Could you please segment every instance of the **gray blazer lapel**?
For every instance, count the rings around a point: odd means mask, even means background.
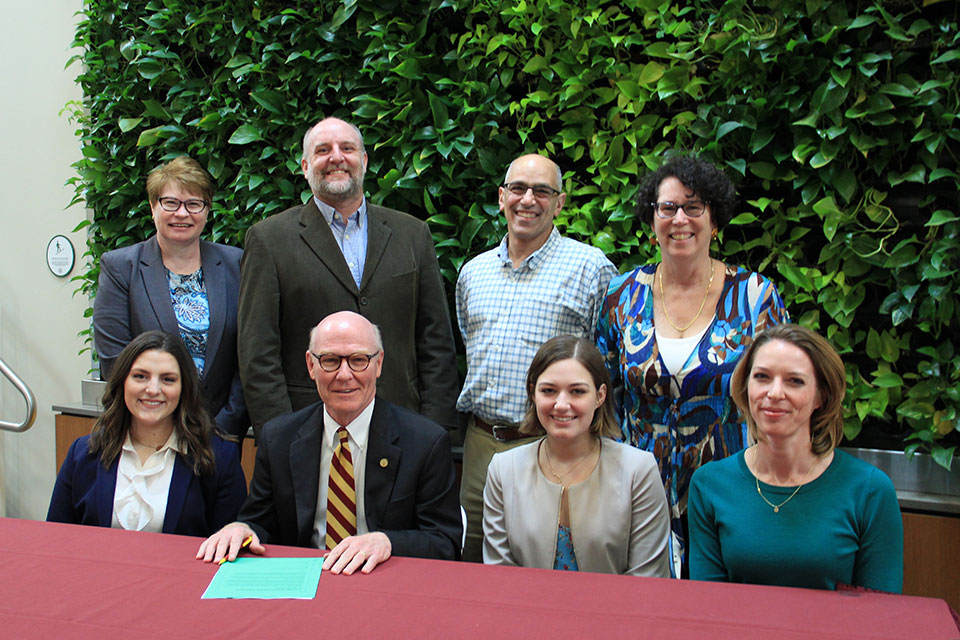
[[[317,411],[312,414],[310,419],[303,424],[299,430],[297,439],[292,442],[290,453],[290,465],[297,520],[298,540],[299,545],[309,544],[312,536],[318,496],[318,482],[323,428],[322,405],[318,405]]]
[[[367,286],[384,254],[392,232],[381,215],[378,206],[368,204],[367,211],[368,230],[367,243],[367,251],[364,268],[364,272],[361,279],[361,289]]]
[[[201,242],[200,246],[203,275],[210,315],[205,356],[204,381],[211,375],[213,361],[219,349],[226,317],[226,286],[221,257],[213,245],[207,242]]]
[[[385,401],[377,399],[372,417],[369,431],[364,480],[365,502],[365,513],[369,531],[377,530],[384,519],[386,506],[390,500],[400,462],[401,448],[395,444],[400,437],[394,423],[393,411]]]
[[[354,294],[359,293],[341,250],[325,220],[311,197],[301,210],[299,222],[301,227],[300,236],[304,241],[337,279]]]
[[[179,328],[174,312],[169,290],[169,285],[156,236],[152,236],[144,245],[140,257],[140,273],[148,299],[160,326],[163,330],[174,335],[179,335]]]

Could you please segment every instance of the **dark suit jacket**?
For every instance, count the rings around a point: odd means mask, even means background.
[[[94,305],[93,324],[95,345],[100,358],[102,378],[106,379],[114,362],[122,349],[135,337],[144,331],[158,329],[179,336],[179,328],[170,297],[169,287],[158,243],[154,237],[131,246],[107,252],[101,256],[98,290]],[[221,432],[243,438],[250,424],[244,401],[237,360],[237,309],[242,251],[238,248],[201,241],[200,246],[203,275],[210,311],[210,322],[202,383],[205,405]]]
[[[393,555],[453,560],[459,557],[462,529],[455,475],[448,434],[434,422],[378,397],[372,414],[367,447],[364,481],[365,516],[369,531],[383,531],[391,541]],[[261,542],[304,547],[311,546],[317,503],[323,423],[323,404],[317,403],[267,422],[261,433],[249,495],[237,519],[246,523],[258,534]]]
[[[245,398],[255,429],[276,416],[310,405],[318,399],[315,385],[308,375],[305,360],[309,331],[327,315],[346,309],[361,314],[380,327],[385,350],[382,374],[378,382],[379,395],[452,429],[458,425],[455,404],[458,390],[454,340],[450,324],[448,304],[430,231],[424,222],[404,213],[368,204],[368,246],[361,286],[357,287],[332,232],[312,198],[306,205],[294,207],[260,222],[247,230],[242,265],[239,312],[239,358]]]
[[[245,478],[240,464],[238,447],[214,436],[215,473],[208,476],[195,476],[192,469],[192,461],[177,454],[170,485],[162,532],[194,536],[208,536],[234,520],[246,496]],[[89,436],[82,436],[73,442],[58,474],[47,516],[47,521],[108,527],[112,526],[112,519],[119,457],[106,469],[98,456],[89,451]]]

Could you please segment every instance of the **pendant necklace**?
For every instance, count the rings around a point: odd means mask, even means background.
[[[585,460],[591,456],[596,447],[597,446],[592,446],[588,452],[564,472],[560,475],[554,467],[551,460],[548,447],[549,446],[544,446],[544,453],[551,474],[563,487],[563,478],[570,474],[575,469],[581,465]],[[546,445],[546,441],[543,442]]]
[[[758,474],[755,475],[756,487],[758,493],[764,502],[773,508],[774,513],[779,513],[780,508],[792,499],[798,493],[800,489],[806,482],[807,478],[812,470],[818,459],[816,456],[804,476],[802,481],[788,498],[779,504],[774,504],[768,500],[763,494],[760,487]],[[756,464],[758,449],[755,452],[755,466]]]

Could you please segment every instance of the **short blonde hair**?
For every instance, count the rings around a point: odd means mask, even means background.
[[[731,379],[731,396],[746,420],[750,437],[756,441],[758,434],[757,426],[749,408],[748,383],[756,354],[761,347],[770,342],[777,340],[791,344],[804,351],[813,365],[820,404],[811,414],[810,423],[811,449],[815,455],[822,455],[836,448],[843,436],[843,404],[846,388],[846,376],[843,362],[833,346],[822,336],[804,327],[793,324],[779,324],[766,329],[756,337],[738,364]]]
[[[211,175],[195,160],[185,155],[176,158],[167,163],[155,168],[149,173],[147,181],[147,193],[150,204],[156,205],[163,189],[173,182],[183,190],[201,196],[211,207],[214,194],[214,188]]]

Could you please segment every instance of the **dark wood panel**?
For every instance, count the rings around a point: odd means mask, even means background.
[[[960,610],[960,517],[956,517],[909,513],[903,513],[904,531],[904,594],[911,595],[943,598],[956,610]]]
[[[56,467],[58,472],[73,441],[81,436],[89,434],[95,422],[95,418],[57,413],[55,417]],[[248,486],[252,475],[256,449],[252,438],[248,438],[244,441],[241,459],[241,463]]]
[[[70,446],[77,438],[89,434],[96,420],[96,418],[63,414],[57,413],[55,417],[56,463],[57,473],[68,452]]]

